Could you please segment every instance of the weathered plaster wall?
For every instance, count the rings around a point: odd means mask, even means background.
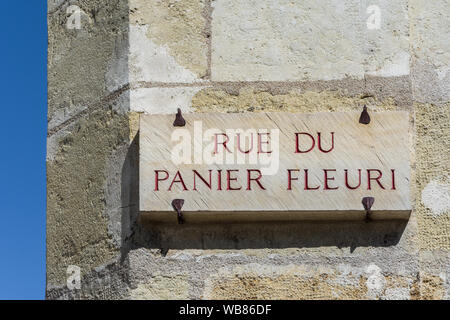
[[[47,296],[51,299],[129,299],[171,299],[448,299],[450,295],[450,76],[449,0],[360,1],[352,0],[303,1],[171,0],[109,0],[63,1],[49,0],[49,126],[48,141]],[[138,218],[138,119],[140,113],[169,114],[180,108],[185,112],[305,112],[359,110],[365,103],[372,112],[387,110],[410,110],[410,143],[412,170],[411,194],[414,200],[414,209],[409,222],[324,222],[259,224],[156,226]],[[82,9],[82,29],[66,30],[66,8],[73,3]],[[82,290],[68,290],[65,285],[68,265],[78,265],[82,271]],[[366,10],[371,4],[380,7],[380,29],[367,29],[369,14]]]

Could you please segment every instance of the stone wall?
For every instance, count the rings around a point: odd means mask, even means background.
[[[47,299],[448,299],[450,295],[450,21],[450,0],[362,0],[291,1],[285,0],[48,0],[49,59],[47,183],[48,187],[47,228]],[[409,221],[265,223],[218,225],[179,225],[156,226],[139,219],[138,114],[174,114],[179,107],[185,112],[302,112],[359,110],[366,104],[372,112],[387,110],[408,110],[410,114],[413,212]],[[68,266],[78,266],[81,271],[81,289],[67,289]],[[67,21],[74,17],[66,10],[75,4],[80,10],[81,29],[67,29]]]

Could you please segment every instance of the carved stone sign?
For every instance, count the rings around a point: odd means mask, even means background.
[[[164,222],[177,221],[176,208],[184,220],[191,222],[207,220],[234,221],[252,220],[257,221],[272,220],[321,219],[365,219],[369,214],[371,219],[408,219],[411,209],[410,195],[409,118],[408,112],[371,112],[369,124],[360,124],[360,112],[302,114],[278,113],[224,114],[220,113],[184,114],[185,122],[175,121],[175,115],[142,115],[140,121],[140,211],[147,219]],[[367,196],[374,199],[370,211],[366,210],[362,202]]]

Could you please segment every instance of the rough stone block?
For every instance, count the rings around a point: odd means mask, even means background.
[[[54,12],[49,13],[48,22],[48,113],[49,129],[56,127],[85,110],[93,106],[101,100],[128,83],[127,53],[128,49],[128,2],[119,0],[111,0],[106,6],[103,0],[94,0],[90,1],[67,1],[56,7]],[[66,10],[71,5],[78,5],[81,20],[80,29],[71,29],[66,26],[71,15]]]
[[[216,81],[243,81],[330,80],[351,77],[362,79],[366,75],[389,76],[409,75],[409,33],[407,1],[380,1],[334,0],[320,1],[256,0],[250,1],[218,0],[213,2],[212,37],[212,79]],[[372,14],[368,7],[376,5],[381,20],[379,28],[373,29],[367,25]]]
[[[420,238],[420,247],[424,250],[450,250],[450,138],[450,104],[440,106],[428,104],[426,105],[415,105],[416,132],[415,141],[416,163],[415,187],[416,193],[416,207]]]
[[[208,76],[208,34],[206,29],[207,25],[206,1],[190,0],[179,1],[139,0],[130,0],[130,53],[129,57],[131,82],[172,82],[187,83],[200,81]]]
[[[448,11],[450,7],[450,0],[437,0],[433,1],[419,0],[410,0],[411,40],[412,58],[412,83],[414,91],[414,97],[415,101],[426,103],[444,103],[450,100],[450,42],[448,36],[450,32],[450,20],[448,17]]]
[[[47,280],[49,285],[62,285],[66,283],[68,265],[75,265],[81,268],[82,275],[88,273],[92,268],[106,264],[119,256],[122,243],[122,231],[120,221],[124,221],[125,215],[123,208],[126,194],[121,185],[123,166],[126,152],[123,148],[129,144],[129,132],[128,117],[113,110],[100,109],[82,117],[66,128],[64,134],[57,136],[51,161],[47,162],[47,186],[48,190],[47,207]],[[108,182],[115,184],[116,191],[107,186]]]
[[[212,276],[206,281],[205,292],[205,299],[212,299],[254,299],[323,300],[393,299],[398,300],[415,298],[418,283],[414,277],[398,274],[389,274],[375,264],[369,264],[362,267],[356,267],[346,264],[340,264],[336,266],[322,265],[289,265],[285,266],[250,264],[242,266],[220,268],[217,274]]]
[[[139,88],[135,89],[130,92],[130,110],[136,112],[142,112],[148,114],[176,114],[178,107],[184,112],[192,112],[192,98],[205,87],[179,87],[175,88],[161,87],[156,88]]]
[[[137,300],[177,300],[188,299],[189,289],[188,276],[184,275],[173,276],[155,275],[150,278],[148,282],[143,284],[139,284],[136,289],[131,290],[130,295],[130,299]]]

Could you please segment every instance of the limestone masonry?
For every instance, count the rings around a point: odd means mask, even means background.
[[[450,0],[361,0],[245,0],[48,0],[48,119],[47,170],[47,299],[450,299]],[[261,167],[227,165],[209,167],[203,164],[172,164],[170,140],[175,129],[193,130],[195,120],[203,121],[204,129],[280,129],[281,154],[277,175],[265,176]],[[303,211],[341,212],[347,219],[333,219],[328,214],[319,219],[261,219],[268,212]],[[226,215],[231,208],[253,211],[250,219],[233,218],[233,224],[214,220],[189,221],[196,213]],[[260,153],[269,153],[273,136],[255,133],[255,146]],[[184,200],[185,224],[178,224],[171,191]],[[360,198],[374,197],[372,219],[364,219],[366,212]],[[372,120],[368,126],[357,122],[365,104]],[[187,123],[183,128],[172,126],[179,108]],[[216,148],[232,153],[228,140],[216,140]],[[391,219],[378,219],[377,212],[389,212],[402,213]],[[302,202],[288,192],[302,191]],[[302,154],[302,164],[297,164],[297,155]]]

